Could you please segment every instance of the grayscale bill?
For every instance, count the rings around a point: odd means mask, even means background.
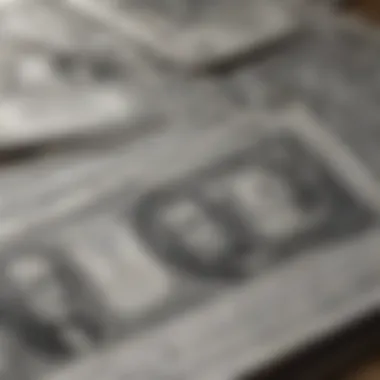
[[[2,232],[22,225],[18,232],[2,237],[2,290],[7,312],[5,319],[29,355],[32,379],[121,379],[230,379],[245,371],[257,369],[294,345],[301,345],[348,323],[378,305],[380,269],[378,242],[379,183],[347,146],[303,106],[290,104],[271,112],[253,113],[208,128],[178,127],[131,142],[128,149],[104,153],[104,157],[92,162],[91,176],[78,170],[77,180],[46,192],[46,185],[34,188],[34,198],[21,195],[9,210],[19,212],[2,219]],[[110,187],[100,187],[106,181]]]
[[[245,52],[256,49],[283,38],[298,29],[299,21],[297,14],[298,9],[294,1],[268,0],[237,0],[233,1],[227,0],[167,0],[163,1],[147,0],[123,0],[119,1],[105,0],[69,0],[74,6],[122,33],[128,39],[136,42],[152,51],[159,56],[188,67],[201,66],[225,60]]]
[[[0,148],[11,148],[67,138],[80,137],[118,130],[128,130],[153,111],[153,107],[146,106],[149,102],[149,86],[154,87],[155,80],[147,65],[143,64],[136,56],[114,40],[109,32],[65,9],[60,9],[58,5],[48,6],[41,2],[18,2],[8,5],[1,13],[0,39],[1,51],[0,63],[2,73],[0,87]]]
[[[167,70],[136,47],[143,42],[182,63],[204,62],[268,40],[255,26],[257,18],[279,37],[283,25],[277,9],[289,10],[291,26],[298,16],[296,10],[287,7],[288,2],[204,0],[185,3],[154,0],[108,2],[75,0],[77,9],[87,10],[86,15],[66,7],[67,2],[19,1],[9,1],[1,8],[0,41],[2,47],[0,87],[0,148],[43,145],[43,149],[14,161],[0,162],[0,378],[8,380],[237,380],[279,361],[281,357],[330,337],[341,328],[378,309],[380,302],[380,266],[379,243],[380,184],[377,81],[380,77],[376,57],[380,50],[378,39],[340,26],[324,32],[313,27],[302,37],[264,54],[260,62],[252,60],[225,70],[200,73]],[[139,133],[107,140],[116,125],[128,130],[135,125]],[[81,135],[80,144],[45,144],[62,138],[75,140]],[[199,47],[207,36],[211,53],[205,57]],[[167,35],[174,35],[163,51],[160,44]],[[268,21],[265,8],[276,20],[277,29]],[[103,17],[94,13],[104,8]]]

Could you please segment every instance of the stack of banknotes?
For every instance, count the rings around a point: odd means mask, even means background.
[[[241,380],[298,349],[306,347],[377,310],[380,304],[380,226],[380,134],[378,129],[380,96],[380,37],[374,28],[337,11],[335,1],[277,0],[1,0],[0,9],[0,373],[5,380]]]

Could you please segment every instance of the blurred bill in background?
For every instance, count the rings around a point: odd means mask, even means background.
[[[1,50],[0,69],[2,73],[0,83],[0,148],[11,148],[40,143],[64,138],[85,136],[118,128],[127,129],[146,112],[140,107],[140,103],[145,103],[143,87],[149,82],[148,68],[144,69],[132,52],[123,52],[116,40],[106,32],[96,27],[87,20],[69,11],[58,3],[50,4],[39,2],[16,2],[5,4],[1,10],[0,37]]]
[[[292,2],[273,0],[237,0],[233,1],[227,0],[167,0],[163,1],[151,0],[69,0],[74,5],[118,30],[131,40],[136,42],[152,51],[160,57],[185,66],[196,67],[225,60],[249,50],[258,48],[285,36],[296,29],[298,23],[294,11]]]

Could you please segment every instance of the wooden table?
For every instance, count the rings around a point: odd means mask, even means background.
[[[310,347],[306,347],[295,353],[290,354],[290,356],[281,359],[277,364],[269,366],[258,374],[240,378],[237,380],[359,380],[380,380],[380,312],[375,312],[349,326],[342,327],[341,331],[335,335],[315,343]]]
[[[348,375],[345,380],[380,380],[380,355],[378,360],[368,361],[370,362],[366,363],[361,367],[360,367],[351,374]]]
[[[350,10],[371,21],[371,22],[375,22],[380,24],[380,0],[347,0],[344,2],[347,6],[343,6]]]

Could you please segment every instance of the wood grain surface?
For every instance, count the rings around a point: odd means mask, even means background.
[[[380,0],[348,0],[343,3],[343,7],[357,14],[362,17],[363,17],[372,22],[378,23],[380,26]]]
[[[380,355],[378,360],[376,360],[370,361],[364,364],[350,374],[343,380],[380,380]]]

